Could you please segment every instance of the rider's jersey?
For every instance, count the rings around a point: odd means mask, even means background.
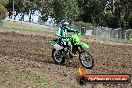
[[[58,32],[58,36],[60,36],[64,37],[65,35],[65,33],[69,32],[73,32],[77,31],[68,27],[64,27],[60,26]]]

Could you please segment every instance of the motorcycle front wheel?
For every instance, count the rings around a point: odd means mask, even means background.
[[[85,51],[81,52],[80,51],[79,58],[80,62],[82,65],[83,66],[87,69],[92,69],[94,65],[93,57],[87,52]]]
[[[57,64],[64,64],[65,60],[65,59],[62,55],[61,51],[54,49],[52,49],[52,58],[56,65]]]

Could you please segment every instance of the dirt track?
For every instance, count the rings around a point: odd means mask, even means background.
[[[56,65],[52,62],[51,55],[52,46],[49,43],[49,41],[54,37],[52,36],[43,36],[32,34],[26,34],[11,32],[0,32],[0,58],[5,58],[2,60],[6,59],[9,63],[13,63],[13,64],[18,66],[23,67],[35,73],[36,74],[40,75],[48,80],[56,83],[63,84],[62,88],[63,86],[64,88],[71,87],[75,87],[80,88],[80,87],[76,82],[77,70],[78,62],[74,60],[74,64],[70,65],[67,64],[63,66],[57,65]],[[95,66],[92,70],[88,70],[89,73],[93,73],[102,74],[100,73],[107,74],[120,74],[120,73],[124,74],[128,74],[132,75],[132,45],[117,45],[111,44],[113,45],[107,44],[103,44],[93,41],[85,39],[81,39],[84,41],[89,43],[91,47],[89,51],[95,59]],[[96,85],[92,84],[88,84],[82,87],[91,88],[131,88],[132,86],[132,82],[131,84],[123,85],[124,84],[119,85],[115,84],[114,85],[110,84],[102,85],[104,84],[98,84]]]

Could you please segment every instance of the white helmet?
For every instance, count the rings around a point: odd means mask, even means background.
[[[62,27],[67,27],[69,24],[67,21],[63,20],[61,23]]]

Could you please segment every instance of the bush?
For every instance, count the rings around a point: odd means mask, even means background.
[[[1,3],[0,5],[0,20],[5,18],[7,15],[7,10]]]
[[[131,14],[128,18],[128,22],[129,28],[132,28],[132,16]]]
[[[119,21],[118,23],[119,19],[118,18],[113,16],[111,12],[109,12],[105,14],[104,23],[105,21],[105,26],[112,28],[119,28]]]

